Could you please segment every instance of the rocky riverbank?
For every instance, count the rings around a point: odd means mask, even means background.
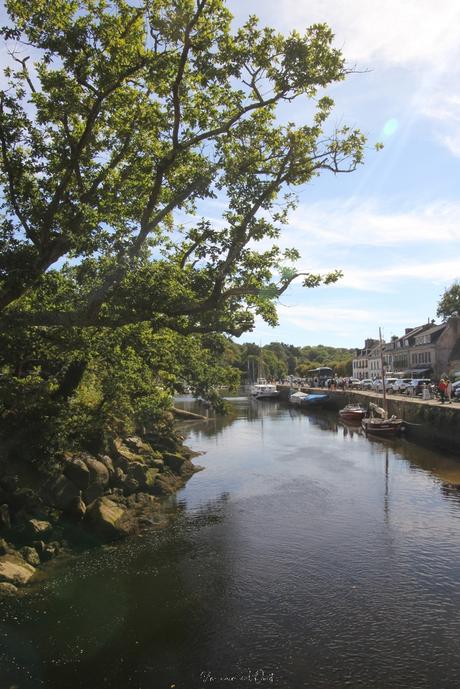
[[[137,532],[142,524],[152,523],[152,516],[159,510],[162,499],[175,493],[199,468],[192,463],[193,452],[182,444],[181,436],[159,439],[146,435],[112,439],[110,453],[93,455],[85,452],[68,453],[54,471],[46,474],[29,468],[25,471],[15,463],[3,462],[1,467],[0,490],[0,595],[17,595],[45,563],[62,553],[118,539]]]

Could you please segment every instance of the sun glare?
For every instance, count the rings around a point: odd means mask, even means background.
[[[392,136],[397,130],[399,127],[399,123],[397,119],[395,118],[390,118],[385,124],[382,130],[382,132],[383,136],[388,137]]]

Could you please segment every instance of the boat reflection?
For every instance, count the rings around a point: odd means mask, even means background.
[[[355,436],[363,436],[363,431],[360,420],[354,421],[349,421],[345,422],[342,418],[339,422],[339,427],[341,427],[343,432],[343,438],[348,436],[352,438]]]

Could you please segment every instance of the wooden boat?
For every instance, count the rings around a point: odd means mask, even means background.
[[[386,410],[374,404],[370,404],[370,416],[362,419],[361,424],[365,432],[384,437],[391,437],[396,435],[404,430],[404,421],[394,415],[388,418]]]
[[[383,437],[391,437],[403,431],[405,428],[403,420],[394,416],[388,417],[388,409],[386,393],[385,373],[383,351],[383,344],[381,334],[381,330],[379,330],[381,368],[382,389],[383,397],[383,408],[371,403],[369,406],[370,416],[362,419],[361,424],[365,432]]]
[[[305,407],[319,406],[329,399],[329,395],[320,393],[306,393],[299,391],[290,396],[289,401],[293,404],[300,406]]]
[[[402,419],[393,416],[389,418],[379,418],[375,417],[363,418],[361,424],[365,432],[383,437],[392,437],[403,431],[405,427]]]
[[[343,409],[339,410],[339,414],[340,418],[346,421],[359,423],[365,416],[367,412],[361,405],[357,404],[347,404]]]

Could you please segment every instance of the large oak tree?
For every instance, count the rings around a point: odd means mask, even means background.
[[[17,324],[48,326],[115,326],[148,320],[155,329],[167,326],[183,333],[217,331],[238,334],[250,328],[256,312],[275,323],[273,299],[284,291],[297,273],[280,268],[281,255],[276,246],[257,252],[257,240],[275,240],[294,200],[292,191],[323,171],[350,172],[362,161],[364,142],[361,132],[347,128],[326,133],[324,125],[334,103],[323,94],[324,87],[347,76],[347,69],[340,51],[332,47],[333,32],[325,25],[313,25],[302,35],[295,32],[286,37],[259,25],[252,16],[242,28],[231,30],[232,17],[222,0],[57,0],[7,0],[11,26],[3,29],[13,61],[7,72],[9,85],[0,93],[1,180],[3,185],[2,257],[0,267],[0,306],[4,317]],[[219,222],[203,219],[183,227],[177,225],[177,213],[193,213],[203,200],[217,196],[223,200],[224,211]],[[304,98],[306,108],[314,105],[309,125],[278,124],[277,105]],[[305,274],[305,285],[316,286],[324,278]],[[69,259],[73,267],[62,270],[63,259]],[[50,276],[50,269],[60,271],[60,280]],[[338,275],[323,276],[327,283]]]
[[[1,32],[11,57],[0,94],[0,181],[2,185],[0,276],[0,367],[6,374],[0,384],[0,413],[4,436],[34,428],[42,450],[66,448],[102,431],[131,429],[161,417],[170,391],[182,381],[193,386],[197,394],[210,395],[218,384],[232,379],[218,362],[223,346],[217,334],[238,335],[251,329],[256,314],[276,324],[276,300],[298,275],[292,265],[299,257],[295,249],[281,252],[275,243],[295,201],[295,190],[323,172],[350,173],[362,162],[365,140],[359,130],[327,128],[333,105],[324,88],[345,78],[349,71],[327,25],[319,24],[287,36],[259,26],[254,16],[237,29],[222,0],[5,0],[10,22]],[[291,102],[304,101],[304,124],[284,123]],[[337,280],[337,271],[326,275],[302,274],[307,288]],[[212,220],[206,217],[206,205],[217,199]]]

